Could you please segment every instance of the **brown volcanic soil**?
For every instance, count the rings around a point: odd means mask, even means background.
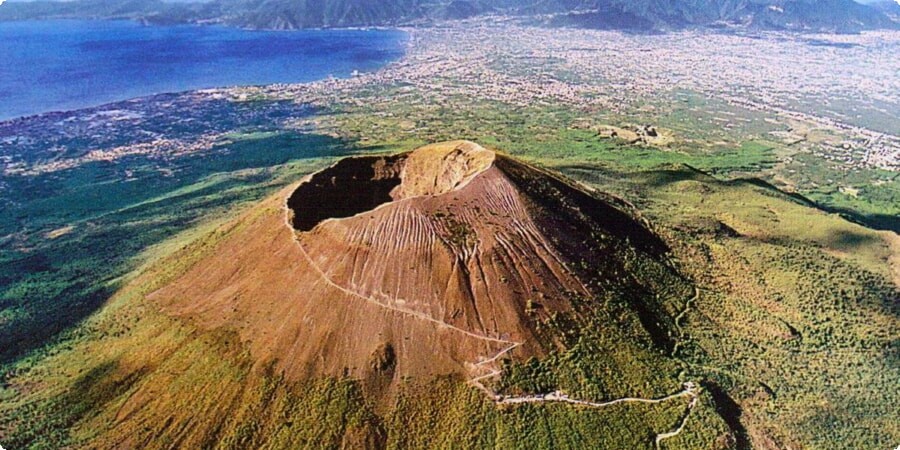
[[[605,236],[653,256],[666,252],[665,246],[641,223],[618,208],[545,173],[464,141],[429,146],[400,156],[351,158],[314,175],[270,199],[211,255],[172,284],[150,296],[169,314],[188,318],[205,329],[236,329],[260,370],[273,363],[289,380],[348,375],[381,385],[391,384],[405,376],[422,377],[455,374],[471,379],[497,372],[502,358],[540,356],[558,345],[553,336],[542,336],[536,324],[558,311],[573,311],[572,300],[592,295],[588,287],[617,276],[624,264],[615,244],[598,244]],[[597,268],[600,274],[576,273],[575,266]]]

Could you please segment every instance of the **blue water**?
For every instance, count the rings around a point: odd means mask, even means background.
[[[74,109],[158,93],[180,91],[212,87],[313,81],[331,76],[347,77],[355,70],[362,72],[374,70],[402,56],[407,36],[399,31],[373,30],[314,30],[287,32],[249,31],[217,26],[147,26],[125,21],[29,21],[0,23],[0,119],[53,111]]]

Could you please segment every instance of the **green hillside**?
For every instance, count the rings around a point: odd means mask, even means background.
[[[582,303],[584,322],[558,317],[545,326],[564,337],[564,348],[546,357],[507,366],[498,387],[508,395],[563,390],[574,397],[599,401],[625,397],[659,398],[677,391],[681,381],[697,380],[701,386],[700,402],[681,433],[663,443],[664,448],[779,448],[801,444],[809,448],[888,446],[900,437],[895,384],[900,367],[897,363],[898,291],[885,261],[891,254],[887,236],[815,210],[775,190],[747,181],[725,182],[685,166],[634,172],[616,172],[600,166],[568,165],[557,169],[583,183],[634,199],[673,250],[673,261],[686,278],[669,280],[657,288],[666,293],[660,309],[672,348],[659,348],[617,318],[634,299],[618,295]],[[10,448],[109,447],[113,445],[237,448],[338,448],[342,447],[403,448],[495,447],[504,448],[653,448],[653,435],[676,429],[684,418],[687,398],[655,405],[625,404],[599,408],[554,404],[496,406],[461,379],[409,380],[388,404],[375,399],[370,388],[352,379],[322,379],[314,382],[288,383],[270,368],[253,367],[239,339],[229,333],[207,332],[160,313],[144,296],[169,282],[266,209],[253,206],[238,221],[192,231],[157,248],[106,306],[56,344],[9,367],[2,392],[0,435]],[[636,259],[629,271],[640,280],[659,280],[659,270]],[[132,397],[137,392],[156,392],[154,397]]]

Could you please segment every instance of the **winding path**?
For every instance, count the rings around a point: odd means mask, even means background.
[[[490,366],[522,344],[523,343],[488,336],[465,330],[434,318],[422,312],[389,304],[359,293],[340,285],[332,280],[307,252],[292,225],[290,218],[291,211],[286,201],[283,206],[285,211],[285,222],[294,237],[294,241],[309,264],[326,284],[346,294],[385,309],[431,323],[441,328],[451,330],[476,339],[508,345],[491,358],[475,363],[473,367],[478,371],[486,369],[487,373],[475,376],[468,380],[469,384],[485,393],[488,398],[498,405],[505,405],[556,402],[594,408],[602,408],[618,404],[629,403],[657,404],[683,397],[690,397],[691,401],[679,427],[675,430],[658,434],[655,438],[655,444],[658,449],[663,440],[679,435],[686,426],[691,414],[699,399],[700,388],[692,382],[685,382],[682,390],[673,394],[655,399],[628,397],[602,402],[596,402],[574,399],[560,391],[542,395],[520,396],[503,396],[485,386],[481,381],[501,376],[503,371]],[[695,296],[689,303],[699,295],[699,291],[695,291]]]
[[[658,450],[660,448],[660,444],[663,440],[674,437],[680,434],[685,428],[692,412],[699,400],[699,396],[694,395],[682,420],[678,428],[670,432],[663,433],[659,434],[655,437],[655,445]]]
[[[694,286],[694,292],[692,297],[685,302],[685,306],[675,318],[674,320],[674,324],[678,332],[678,339],[672,349],[671,354],[673,358],[677,357],[677,354],[681,346],[684,339],[685,333],[681,323],[686,315],[690,310],[693,303],[699,299],[701,290],[698,287]]]

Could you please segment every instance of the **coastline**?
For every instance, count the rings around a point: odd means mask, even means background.
[[[121,105],[152,101],[158,97],[197,94],[207,91],[225,91],[243,88],[264,88],[269,86],[298,85],[337,79],[349,79],[359,75],[374,73],[402,60],[408,55],[412,41],[409,28],[352,28],[304,30],[287,30],[283,33],[272,30],[241,29],[220,24],[188,24],[166,25],[144,24],[134,20],[113,20],[54,19],[0,22],[0,27],[11,24],[40,23],[43,27],[55,22],[121,24],[126,23],[139,29],[147,28],[157,32],[162,29],[169,28],[179,31],[184,29],[193,30],[217,28],[229,37],[236,33],[253,33],[247,40],[262,41],[265,37],[257,36],[265,34],[279,35],[278,39],[296,32],[297,48],[303,48],[300,39],[316,39],[315,33],[386,33],[376,39],[384,39],[384,43],[376,42],[380,47],[373,50],[364,47],[370,43],[361,42],[358,50],[351,48],[344,50],[348,54],[340,56],[344,60],[336,60],[334,69],[323,69],[331,64],[320,60],[310,61],[311,73],[298,72],[294,80],[274,82],[267,80],[226,83],[212,83],[200,86],[191,86],[193,78],[186,76],[182,80],[162,81],[166,84],[184,84],[184,89],[166,87],[134,94],[136,83],[126,89],[119,96],[102,95],[97,98],[77,98],[91,93],[74,95],[69,99],[53,99],[47,103],[64,104],[43,109],[36,105],[32,108],[26,107],[11,107],[9,112],[0,112],[0,125],[48,117],[62,117],[80,113],[92,113]],[[260,60],[258,69],[250,69],[245,73],[234,78],[252,78],[256,75],[274,76],[263,69],[272,65],[272,61]],[[304,65],[304,59],[285,54],[283,64]],[[375,56],[368,60],[355,60],[358,51],[373,51]],[[10,88],[8,102],[27,104],[27,100],[13,98],[17,93],[14,86]],[[23,86],[27,89],[44,90],[45,86],[38,80]],[[228,60],[235,57],[224,53],[214,64],[231,64]],[[174,58],[177,56],[147,54],[148,59]],[[285,71],[273,77],[291,78],[291,72]],[[244,62],[245,67],[254,67],[254,61]],[[61,89],[58,83],[50,88]],[[75,83],[73,90],[77,90],[79,83]],[[397,37],[386,35],[395,32]],[[384,59],[376,60],[383,53]],[[85,44],[97,44],[94,40]],[[34,112],[23,112],[33,108]],[[233,64],[243,64],[239,60]],[[348,41],[355,38],[345,37]],[[316,74],[311,70],[320,70]]]

